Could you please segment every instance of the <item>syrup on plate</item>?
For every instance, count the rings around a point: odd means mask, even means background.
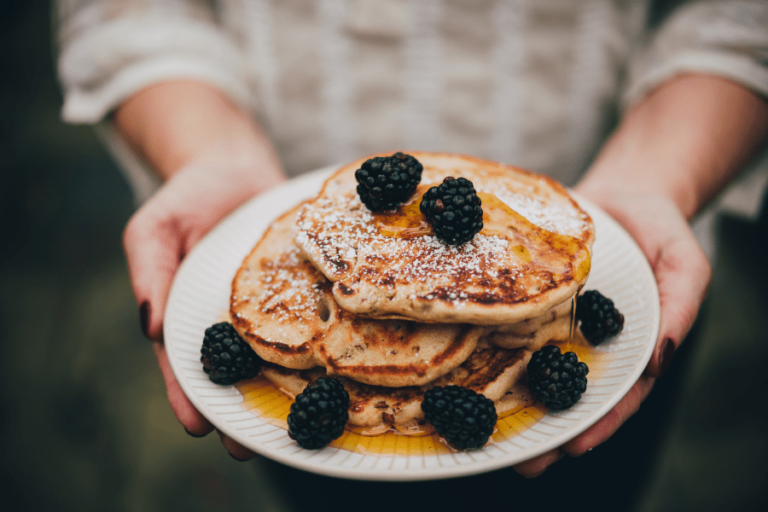
[[[385,427],[373,430],[349,425],[341,437],[332,442],[330,446],[361,454],[412,456],[421,456],[445,454],[454,452],[428,424],[414,424],[399,428]],[[256,412],[266,422],[287,430],[287,417],[294,400],[276,387],[264,377],[259,376],[253,379],[239,382],[236,386],[244,398],[243,405],[246,409]],[[496,429],[489,442],[501,442],[521,434],[534,425],[547,413],[547,408],[537,403],[533,405],[509,411],[501,415],[497,420]],[[594,349],[577,332],[572,340],[549,343],[560,346],[562,352],[572,351],[590,367],[588,382],[599,377],[602,363],[607,355]]]
[[[412,456],[421,456],[445,454],[454,452],[428,424],[414,424],[398,429],[387,427],[375,430],[362,428],[349,425],[342,436],[332,442],[330,446],[361,454]],[[258,413],[266,422],[287,430],[287,417],[294,400],[278,389],[264,377],[259,376],[254,379],[240,382],[236,385],[244,398],[243,407]],[[523,432],[532,426],[546,414],[547,409],[537,403],[533,406],[510,411],[498,419],[496,429],[492,437],[492,442],[500,442]]]

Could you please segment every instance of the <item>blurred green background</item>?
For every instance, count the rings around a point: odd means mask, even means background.
[[[222,448],[215,433],[202,440],[188,437],[171,413],[149,343],[143,339],[121,248],[121,231],[133,210],[132,196],[120,173],[88,127],[65,126],[59,119],[61,96],[55,76],[54,43],[51,39],[51,6],[46,2],[10,1],[0,6],[3,58],[0,103],[2,115],[0,142],[0,325],[3,367],[0,378],[0,492],[4,509],[37,511],[304,510],[310,508],[388,510],[430,503],[429,493],[448,496],[456,508],[475,503],[479,492],[506,491],[500,503],[513,507],[525,503],[547,510],[547,496],[565,492],[574,497],[574,510],[768,510],[768,370],[768,336],[760,322],[768,315],[768,223],[764,212],[758,221],[722,218],[717,229],[720,252],[706,309],[697,336],[676,357],[674,374],[652,395],[662,404],[649,404],[619,432],[624,439],[612,440],[581,459],[563,460],[538,481],[525,481],[506,471],[445,483],[394,485],[351,483],[307,475],[261,459],[248,463],[235,462]],[[614,501],[610,489],[624,493],[603,475],[606,471],[618,480],[640,482],[624,505]],[[601,452],[610,465],[601,473],[582,475],[589,467],[602,465]],[[365,502],[344,499],[363,495]]]

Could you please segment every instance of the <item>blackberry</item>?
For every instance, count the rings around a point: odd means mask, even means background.
[[[255,377],[259,373],[260,359],[250,346],[242,339],[231,324],[226,322],[220,322],[206,329],[202,347],[200,360],[203,365],[203,369],[209,377],[211,381],[217,384],[230,385],[242,380]]]
[[[580,329],[591,344],[597,345],[603,342],[606,338],[617,335],[622,329],[624,324],[624,316],[616,309],[612,300],[605,297],[596,290],[589,290],[577,298],[576,318],[581,322]]]
[[[439,186],[430,188],[423,196],[419,209],[433,227],[436,236],[448,244],[457,245],[464,243],[472,239],[483,227],[483,212],[481,206],[482,202],[478,196],[471,181],[461,177],[456,179],[447,176]]]
[[[434,387],[426,392],[421,406],[426,418],[449,443],[459,449],[473,449],[482,447],[493,432],[497,419],[497,415],[493,401],[467,388],[452,385],[445,387]]]
[[[576,354],[572,352],[561,353],[559,347],[549,344],[533,354],[527,366],[528,374],[528,385],[530,390],[538,400],[551,409],[565,409],[570,407],[578,401],[586,390],[587,381],[586,376],[589,370],[586,364],[578,361]]]
[[[346,423],[348,419],[349,395],[338,380],[330,378],[321,378],[306,387],[304,391],[297,396],[295,402],[291,407],[287,420],[290,438],[295,440],[302,447],[308,449],[320,449],[342,435]]]
[[[409,199],[413,194],[421,179],[423,167],[421,163],[412,156],[398,152],[393,155],[386,157],[374,157],[364,162],[360,168],[356,170],[355,177],[358,183],[357,191],[361,200],[369,210],[374,211],[392,210]]]

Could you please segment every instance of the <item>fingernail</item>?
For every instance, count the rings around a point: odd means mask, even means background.
[[[198,435],[191,432],[185,428],[186,433],[190,436],[196,438],[201,438],[206,436],[208,434],[202,434]]]
[[[149,337],[148,332],[149,321],[150,313],[150,305],[148,301],[144,301],[140,307],[140,323],[142,331],[145,337]]]
[[[674,354],[675,348],[674,344],[671,339],[667,338],[664,342],[661,352],[659,360],[659,377],[663,376],[667,371],[671,364]]]
[[[589,448],[580,453],[572,453],[568,454],[570,457],[575,458],[581,457],[587,454],[593,450],[593,448]]]

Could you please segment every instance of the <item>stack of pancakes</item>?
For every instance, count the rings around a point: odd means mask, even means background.
[[[533,351],[552,340],[565,340],[569,337],[571,300],[588,278],[594,229],[591,219],[556,181],[513,167],[465,156],[440,153],[410,152],[424,167],[421,183],[413,197],[395,212],[371,213],[358,198],[354,173],[366,159],[349,163],[328,179],[317,197],[280,216],[245,259],[233,280],[230,311],[233,326],[265,362],[262,374],[289,395],[298,395],[308,383],[327,374],[338,378],[350,394],[349,424],[367,427],[406,428],[423,418],[420,405],[424,392],[432,386],[455,384],[473,389],[494,401],[499,412],[534,402],[524,385],[525,367]],[[484,228],[470,242],[452,247],[437,239],[417,209],[422,193],[448,176],[471,179],[483,202]]]

